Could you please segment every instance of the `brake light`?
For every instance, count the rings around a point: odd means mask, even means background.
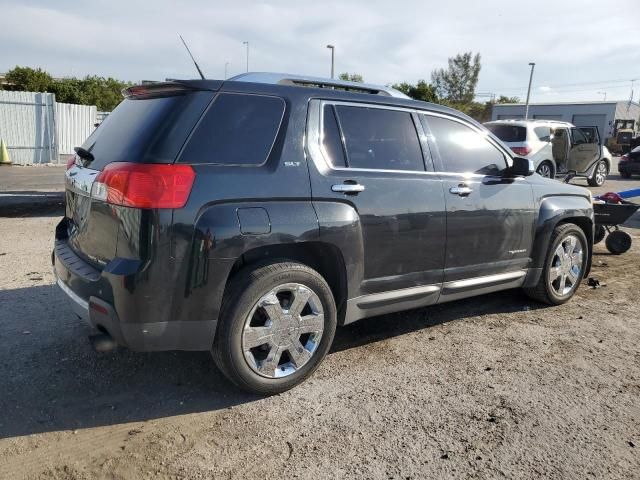
[[[624,163],[629,161],[629,155],[627,154],[625,154],[620,157],[619,163]]]
[[[97,177],[92,186],[92,197],[106,202],[113,205],[119,205],[138,208],[182,208],[188,200],[195,177],[195,173],[189,165],[161,164],[140,164],[121,162],[115,162],[107,165]]]
[[[74,153],[67,161],[66,164],[66,170],[68,170],[72,168],[75,164],[75,161],[76,157]]]
[[[516,155],[523,156],[527,156],[532,151],[531,148],[527,147],[511,147],[511,149]]]

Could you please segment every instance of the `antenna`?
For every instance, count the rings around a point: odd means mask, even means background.
[[[180,34],[178,34],[189,55],[191,58],[201,78],[201,79],[205,80],[205,77],[203,73],[198,65],[189,48],[183,38]]]

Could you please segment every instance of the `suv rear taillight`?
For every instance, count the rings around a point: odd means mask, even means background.
[[[195,177],[195,173],[189,165],[161,164],[140,164],[121,162],[114,162],[106,166],[96,178],[93,184],[91,193],[92,197],[110,204],[130,207],[150,209],[161,208],[182,208],[188,200]]]
[[[531,148],[527,147],[511,147],[511,149],[516,155],[523,156],[527,156],[532,151]]]
[[[625,163],[629,161],[629,154],[625,154],[620,157],[619,163]]]
[[[66,165],[66,170],[68,170],[72,168],[75,165],[76,155],[74,154],[67,160]]]

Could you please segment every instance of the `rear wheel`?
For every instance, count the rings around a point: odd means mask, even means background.
[[[631,178],[632,174],[626,171],[621,171],[620,173],[621,177],[627,179]]]
[[[600,160],[597,164],[592,175],[588,180],[588,183],[590,186],[597,187],[604,185],[607,176],[608,170],[606,162],[604,160]]]
[[[606,247],[609,252],[616,255],[619,255],[626,252],[630,249],[632,241],[631,237],[628,233],[621,230],[615,230],[608,235],[605,244]]]
[[[546,160],[542,162],[541,162],[537,169],[536,170],[537,173],[543,177],[548,178],[553,178],[555,177],[555,173],[554,168],[551,162]]]
[[[233,382],[244,390],[264,395],[269,395],[283,392],[300,383],[315,371],[331,346],[337,323],[336,305],[330,288],[318,272],[304,265],[290,262],[269,264],[240,272],[229,286],[224,298],[217,332],[213,347],[213,357],[220,370]]]
[[[562,224],[555,229],[552,235],[543,270],[537,285],[531,288],[525,288],[525,293],[532,298],[541,302],[553,305],[559,305],[568,301],[575,293],[584,275],[588,256],[588,243],[583,231],[576,224]]]

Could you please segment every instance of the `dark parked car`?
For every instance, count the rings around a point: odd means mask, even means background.
[[[229,81],[180,81],[131,87],[125,91],[125,99],[78,150],[66,173],[66,211],[56,230],[53,260],[59,285],[72,301],[75,312],[101,333],[101,338],[137,350],[210,350],[222,372],[242,388],[264,394],[279,393],[299,383],[317,368],[331,346],[336,327],[367,317],[519,287],[535,299],[554,305],[570,300],[590,266],[593,231],[592,203],[588,190],[535,176],[530,161],[512,157],[509,149],[476,122],[453,109],[412,100],[387,87],[272,74],[246,74]]]
[[[640,146],[637,146],[629,152],[621,156],[619,160],[618,166],[618,170],[620,174],[623,178],[631,178],[632,175],[636,174],[640,174]]]

